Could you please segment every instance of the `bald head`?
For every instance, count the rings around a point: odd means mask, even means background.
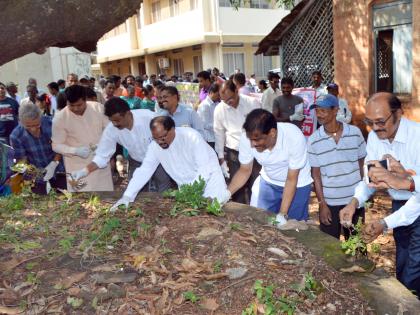
[[[367,107],[370,106],[375,106],[388,104],[386,105],[388,106],[390,111],[395,111],[399,109],[401,109],[401,103],[399,99],[394,94],[387,92],[379,92],[370,96],[367,102]]]

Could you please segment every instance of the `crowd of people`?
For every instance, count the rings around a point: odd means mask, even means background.
[[[400,100],[394,94],[382,92],[374,94],[367,100],[364,123],[371,129],[366,142],[359,128],[351,124],[352,114],[347,102],[339,96],[339,86],[335,83],[324,84],[320,71],[312,72],[312,85],[306,88],[314,92],[314,101],[308,104],[294,92],[294,79],[269,72],[267,81],[257,83],[254,76],[248,78],[238,70],[227,79],[216,69],[198,72],[195,81],[190,74],[183,79],[187,82],[198,82],[200,89],[196,108],[183,104],[175,84],[180,81],[178,77],[128,75],[123,79],[116,75],[99,79],[69,74],[66,79],[46,85],[48,92],[39,89],[34,78],[29,79],[25,95],[21,98],[14,83],[0,84],[0,138],[2,150],[11,149],[15,163],[25,162],[36,167],[42,175],[35,178],[32,191],[45,195],[52,187],[72,191],[110,191],[114,189],[113,173],[121,174],[123,160],[128,161],[128,186],[121,197],[110,209],[115,212],[121,205],[129,206],[140,191],[161,192],[202,178],[206,184],[203,196],[217,199],[223,204],[231,200],[264,209],[275,214],[279,229],[297,226],[309,218],[308,209],[311,191],[315,191],[319,206],[320,230],[337,238],[343,233],[347,239],[359,218],[364,219],[364,204],[377,189],[387,189],[392,199],[392,213],[380,220],[365,223],[364,237],[370,242],[388,229],[393,229],[397,249],[396,262],[398,279],[408,288],[420,295],[420,175],[420,124],[404,118]],[[303,134],[302,127],[308,112],[315,113],[318,125],[309,137]],[[7,170],[2,176],[2,194],[10,193],[7,188]]]

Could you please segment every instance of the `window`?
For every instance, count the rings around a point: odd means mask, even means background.
[[[228,76],[234,73],[235,69],[240,69],[241,72],[244,72],[244,53],[224,53],[223,56],[223,70],[225,75]]]
[[[203,67],[202,56],[194,56],[193,58],[194,70],[196,76],[199,72],[203,71]]]
[[[229,0],[219,0],[219,6],[222,7],[231,7],[231,4]]]
[[[169,1],[170,11],[170,16],[173,17],[179,15],[180,8],[179,7],[179,1],[181,0],[171,0]]]
[[[257,77],[266,77],[268,72],[273,68],[272,65],[272,57],[270,56],[265,56],[261,55],[255,55],[253,56],[254,68],[254,72]]]
[[[178,76],[182,76],[183,72],[184,74],[183,60],[181,59],[173,59],[173,65],[174,75]]]
[[[190,0],[190,9],[193,10],[197,9],[198,7],[198,1],[200,0]]]
[[[161,20],[161,14],[160,1],[156,1],[152,3],[152,9],[151,7],[152,15],[152,23],[155,23]]]
[[[268,9],[270,8],[270,6],[269,1],[265,0],[250,0],[250,8]]]
[[[375,53],[375,91],[385,91],[400,94],[409,94],[412,90],[412,6],[411,1],[405,0],[382,4],[373,6],[373,29],[375,41],[374,43]]]

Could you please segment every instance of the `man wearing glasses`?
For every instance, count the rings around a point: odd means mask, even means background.
[[[420,176],[415,176],[420,170],[420,125],[401,116],[403,113],[399,99],[391,93],[380,92],[371,96],[367,102],[364,122],[373,130],[368,135],[366,160],[368,164],[374,164],[376,167],[370,169],[369,174],[373,183],[369,184],[362,180],[355,189],[355,194],[348,205],[340,211],[340,220],[343,225],[351,225],[351,219],[357,208],[362,207],[376,189],[388,187],[388,191],[392,199],[392,215],[388,216],[379,222],[383,230],[392,229],[396,245],[396,269],[397,279],[404,284],[407,288],[416,290],[419,295],[420,279],[420,219],[409,219],[409,208],[414,205],[420,206],[417,198],[412,199],[406,204],[407,200],[414,196],[413,192],[420,191]],[[385,173],[381,175],[378,171],[384,172],[378,161],[388,158],[389,171],[393,173],[401,173],[400,168],[411,170],[400,175],[401,186],[385,185],[388,180]]]
[[[207,144],[202,136],[195,130],[191,128],[183,128],[175,127],[175,122],[170,116],[160,116],[152,119],[150,123],[150,127],[152,135],[154,141],[149,144],[145,157],[141,166],[135,171],[131,180],[121,199],[116,202],[109,211],[115,212],[121,204],[128,207],[129,203],[134,201],[138,193],[149,180],[160,163],[170,177],[175,181],[178,186],[185,184],[190,184],[197,180],[201,177],[206,183],[203,197],[217,198],[220,203],[224,203],[229,200],[230,194],[227,189],[223,174],[218,162],[216,154],[212,148]]]

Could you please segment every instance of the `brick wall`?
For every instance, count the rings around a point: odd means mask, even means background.
[[[333,7],[334,27],[333,25],[334,37],[335,81],[340,87],[342,97],[348,100],[349,104],[354,115],[353,122],[361,127],[364,127],[361,122],[364,114],[364,108],[367,98],[374,90],[374,74],[372,16],[372,8],[373,4],[389,2],[392,1],[356,0],[333,0]],[[420,16],[420,0],[413,0],[413,21],[413,83],[412,96],[402,98],[406,117],[420,122],[420,20],[414,17]]]

